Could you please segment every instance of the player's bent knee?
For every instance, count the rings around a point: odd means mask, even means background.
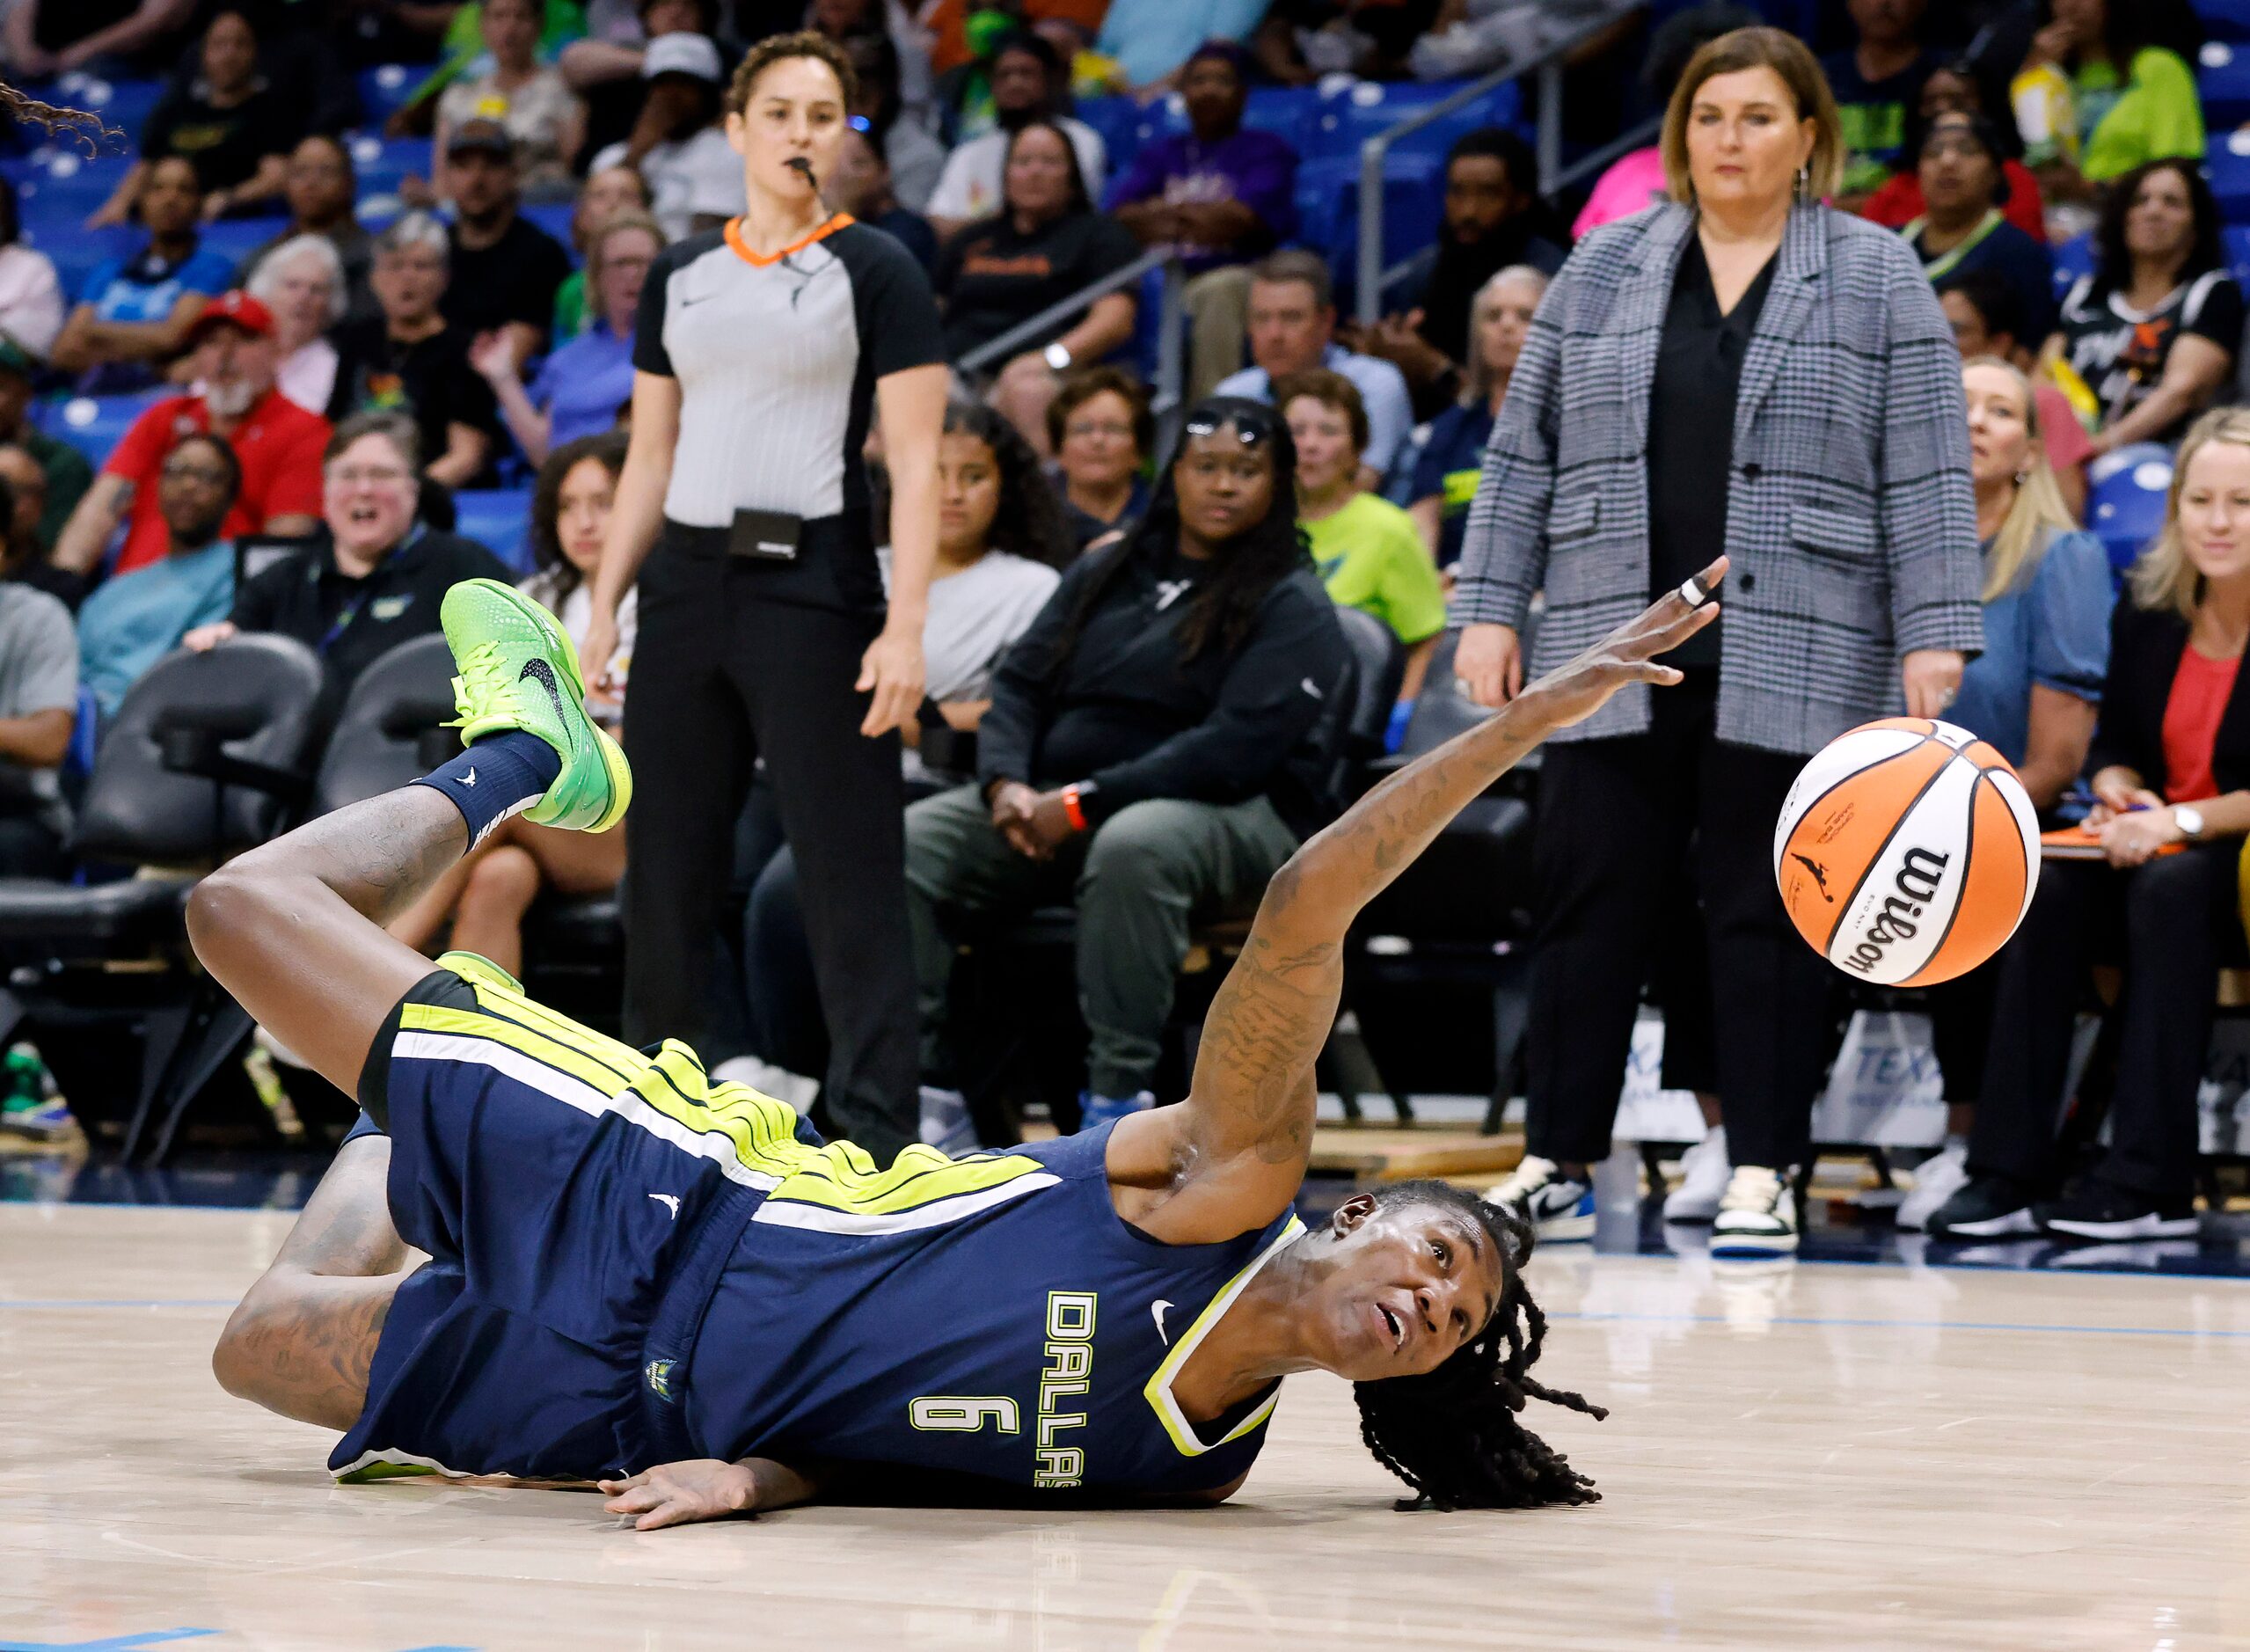
[[[543,878],[537,862],[527,850],[512,844],[496,848],[480,859],[471,868],[460,901],[464,908],[498,908],[520,912],[537,896]]]
[[[264,930],[271,913],[254,869],[244,870],[238,862],[216,869],[199,881],[188,897],[185,916],[188,939],[198,955],[209,964],[215,950],[223,951],[230,942]]]

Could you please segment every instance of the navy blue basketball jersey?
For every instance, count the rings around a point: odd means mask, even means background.
[[[792,1176],[772,1190],[747,1226],[710,1300],[687,1376],[684,1418],[690,1436],[714,1457],[798,1456],[968,1473],[1031,1488],[1158,1495],[1208,1490],[1238,1478],[1255,1458],[1278,1395],[1278,1383],[1226,1416],[1195,1424],[1171,1394],[1172,1379],[1246,1283],[1304,1229],[1292,1214],[1224,1243],[1178,1246],[1155,1240],[1117,1215],[1106,1173],[1107,1128],[1004,1153],[975,1155],[891,1188],[874,1209],[820,1177]]]

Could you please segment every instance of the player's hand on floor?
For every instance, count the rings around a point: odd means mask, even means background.
[[[626,1479],[599,1481],[606,1511],[630,1518],[635,1530],[648,1531],[676,1524],[727,1517],[755,1511],[756,1487],[752,1471],[741,1465],[717,1459],[695,1459],[663,1465]]]

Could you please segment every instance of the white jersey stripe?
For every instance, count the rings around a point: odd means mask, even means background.
[[[765,1201],[751,1222],[840,1235],[862,1236],[901,1233],[942,1226],[1060,1182],[1060,1177],[1042,1172],[1023,1175],[993,1188],[939,1200],[911,1210],[888,1213],[858,1213],[779,1198]]]

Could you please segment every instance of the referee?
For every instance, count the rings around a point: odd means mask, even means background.
[[[740,65],[726,99],[727,140],[743,157],[748,206],[741,218],[667,248],[649,273],[637,318],[631,440],[599,574],[583,664],[597,682],[615,648],[617,605],[638,581],[639,625],[625,739],[638,785],[626,877],[625,1036],[637,1042],[668,1035],[695,1042],[710,1027],[718,910],[728,887],[734,830],[757,760],[763,757],[799,869],[808,939],[833,1049],[823,1096],[835,1129],[886,1162],[917,1135],[917,1012],[904,895],[900,728],[917,714],[924,692],[923,632],[938,521],[936,458],[947,384],[939,322],[925,276],[900,243],[823,206],[815,183],[834,169],[855,84],[849,59],[826,38],[803,32],[762,41]],[[886,603],[861,450],[878,411],[892,479],[890,592]]]

